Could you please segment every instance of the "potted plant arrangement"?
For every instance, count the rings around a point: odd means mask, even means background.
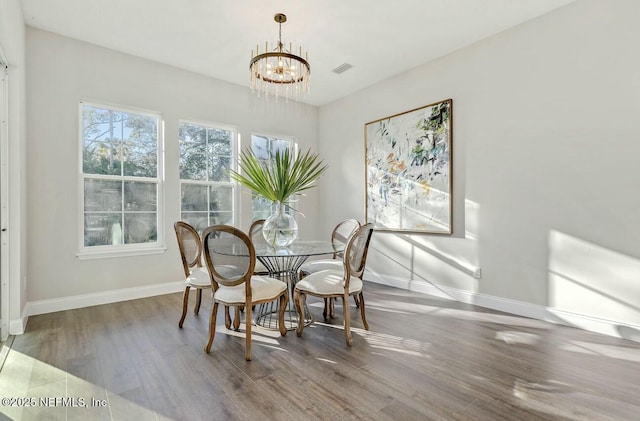
[[[231,178],[259,195],[272,202],[272,215],[267,218],[263,226],[263,234],[266,241],[274,247],[285,247],[291,244],[297,237],[298,228],[295,219],[290,215],[286,211],[290,197],[298,194],[315,186],[314,182],[324,173],[327,167],[320,158],[318,154],[312,154],[309,149],[305,153],[294,156],[290,150],[277,151],[273,160],[269,161],[260,160],[252,151],[247,149],[241,152],[238,162],[240,172],[231,171]]]

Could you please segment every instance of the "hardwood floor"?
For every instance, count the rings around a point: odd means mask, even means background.
[[[240,332],[229,332],[219,325],[211,354],[204,354],[211,301],[204,298],[200,316],[189,313],[182,329],[177,326],[181,311],[181,293],[31,317],[25,334],[15,337],[0,375],[0,397],[35,398],[35,407],[0,405],[0,418],[20,420],[122,419],[131,420],[460,420],[640,420],[640,344],[369,283],[364,287],[370,331],[363,331],[359,314],[352,305],[353,347],[346,347],[342,326],[341,305],[336,305],[337,315],[331,324],[317,323],[305,329],[301,339],[292,330],[283,339],[279,333],[253,328],[253,362],[244,361],[243,325]],[[322,320],[322,302],[308,299],[315,320]]]

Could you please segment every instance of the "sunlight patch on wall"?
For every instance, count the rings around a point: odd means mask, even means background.
[[[424,282],[434,282],[439,285],[444,285],[466,290],[477,290],[477,282],[460,275],[461,273],[479,279],[481,273],[479,265],[479,246],[478,242],[479,206],[476,202],[465,199],[464,204],[464,211],[457,212],[454,208],[454,236],[431,235],[419,233],[397,232],[376,232],[372,240],[368,263],[369,271],[375,271],[382,279],[386,275],[391,275],[400,279],[414,280]]]
[[[640,260],[552,229],[549,235],[549,306],[563,311],[586,315],[596,318],[625,323],[640,325]]]

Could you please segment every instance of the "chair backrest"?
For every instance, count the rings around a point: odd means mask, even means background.
[[[268,245],[268,243],[265,239],[262,232],[263,226],[265,222],[265,219],[258,219],[252,223],[249,229],[248,234],[252,241],[254,245]]]
[[[185,273],[185,277],[189,277],[193,267],[201,267],[202,263],[201,259],[202,253],[202,245],[200,236],[194,227],[183,221],[178,221],[174,223],[174,228],[176,235],[183,264],[183,268]]]
[[[369,246],[373,231],[374,225],[370,223],[362,226],[350,238],[345,249],[345,253],[343,259],[345,270],[345,288],[349,288],[349,279],[352,277],[357,277],[362,279],[364,273]]]
[[[352,234],[356,232],[361,226],[360,222],[355,219],[346,219],[338,224],[334,229],[331,236],[331,241],[335,248],[337,246],[341,249],[335,252],[334,253],[333,258],[343,257],[344,251],[344,247],[347,243]]]
[[[250,280],[254,270],[256,257],[253,245],[249,237],[239,229],[226,225],[213,225],[203,230],[203,242],[205,261],[212,280],[212,285],[216,291],[220,285],[229,286],[234,286],[246,283],[246,296],[251,297]]]

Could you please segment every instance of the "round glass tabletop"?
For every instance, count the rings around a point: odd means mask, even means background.
[[[264,244],[259,244],[255,245],[256,256],[261,257],[277,257],[300,256],[310,256],[327,254],[331,254],[335,252],[339,252],[344,250],[345,245],[339,242],[334,243],[327,241],[296,240],[289,246],[282,248],[274,248]]]

